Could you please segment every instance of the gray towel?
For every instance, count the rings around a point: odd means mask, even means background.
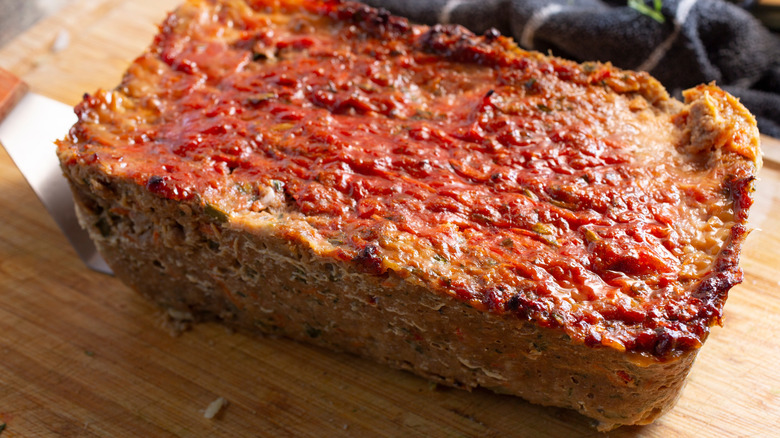
[[[621,68],[648,71],[657,78],[676,96],[685,88],[713,81],[738,97],[757,116],[762,133],[780,138],[780,38],[768,30],[748,12],[733,4],[720,0],[658,0],[658,10],[654,1],[630,0],[634,7],[629,7],[626,1],[599,0],[363,0],[369,5],[381,7],[420,23],[458,23],[479,34],[493,27],[506,35],[511,35],[523,48],[536,50],[579,61],[608,61]]]

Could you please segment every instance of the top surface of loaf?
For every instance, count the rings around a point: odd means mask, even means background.
[[[735,100],[712,85],[689,90],[684,104],[673,99],[649,76],[596,63],[582,65],[519,50],[512,41],[492,33],[476,37],[460,27],[416,25],[356,3],[298,1],[190,0],[168,17],[149,50],[133,62],[117,89],[88,95],[77,108],[79,120],[58,150],[64,166],[90,166],[110,178],[134,182],[163,197],[199,204],[215,221],[237,228],[272,220],[279,235],[309,246],[318,254],[347,262],[370,275],[393,275],[464,301],[477,308],[563,330],[577,341],[665,359],[698,347],[720,317],[727,291],[742,278],[737,264],[754,176],[761,164],[753,118]]]

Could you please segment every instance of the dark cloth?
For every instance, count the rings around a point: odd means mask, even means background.
[[[608,61],[621,68],[648,71],[679,98],[681,90],[703,83],[715,82],[736,96],[756,115],[762,133],[780,138],[780,38],[768,30],[746,10],[722,0],[662,0],[662,22],[627,5],[626,1],[596,0],[363,0],[368,4],[386,9],[420,23],[431,24],[442,22],[460,24],[479,34],[493,27],[512,37],[524,48],[533,49],[578,61]],[[652,10],[654,6],[653,0],[647,0],[646,6]]]

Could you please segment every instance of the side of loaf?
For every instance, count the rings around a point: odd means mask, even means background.
[[[468,389],[483,387],[501,393],[520,396],[534,403],[571,408],[599,421],[606,428],[621,424],[646,424],[673,406],[695,357],[696,350],[668,363],[637,363],[616,350],[590,348],[555,330],[543,328],[509,315],[501,317],[481,311],[455,299],[436,294],[393,275],[379,279],[345,264],[317,255],[308,248],[278,236],[276,219],[251,224],[251,232],[216,222],[200,205],[179,203],[154,196],[135,185],[84,173],[71,176],[80,180],[98,181],[105,186],[76,192],[79,217],[86,224],[106,222],[97,211],[125,208],[131,213],[113,219],[109,231],[104,233],[94,226],[90,228],[102,254],[120,279],[164,308],[174,310],[174,317],[198,321],[217,320],[239,329],[281,335],[334,350],[352,353],[413,372],[438,383]]]
[[[754,119],[736,100],[711,84],[685,91],[686,103],[676,101],[650,76],[595,63],[581,65],[521,50],[493,31],[478,37],[459,27],[422,27],[357,3],[330,1],[189,0],[167,18],[151,48],[134,61],[118,88],[89,95],[76,109],[79,120],[57,151],[72,188],[79,218],[120,280],[179,317],[218,321],[243,330],[274,334],[370,358],[448,385],[518,395],[534,403],[571,408],[598,421],[600,429],[651,422],[673,406],[711,325],[719,324],[728,290],[742,279],[738,265],[755,176],[762,164]]]

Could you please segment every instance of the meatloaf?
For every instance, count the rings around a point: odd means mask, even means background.
[[[671,407],[711,326],[720,324],[727,293],[742,277],[738,264],[755,177],[762,163],[755,120],[736,99],[710,84],[684,91],[684,102],[673,99],[652,76],[599,63],[580,64],[524,50],[493,30],[477,36],[458,26],[421,26],[358,3],[321,0],[189,0],[166,18],[149,49],[135,60],[116,89],[88,94],[76,108],[78,121],[57,148],[62,168],[71,185],[80,219],[120,280],[179,317],[216,320],[244,330],[275,334],[367,357],[447,385],[465,388],[484,387],[541,404],[571,408],[598,421],[601,429],[649,423]]]

